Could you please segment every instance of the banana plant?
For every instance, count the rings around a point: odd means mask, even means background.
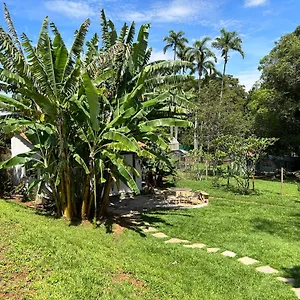
[[[0,75],[2,91],[11,90],[11,96],[0,94],[1,107],[12,113],[6,122],[7,129],[17,133],[24,132],[33,146],[32,150],[2,163],[0,167],[8,167],[17,164],[26,164],[38,171],[39,176],[32,186],[37,185],[51,194],[56,204],[58,216],[64,215],[67,219],[86,218],[98,218],[105,214],[112,183],[121,180],[132,189],[138,192],[134,177],[138,175],[136,170],[125,162],[123,153],[134,153],[139,157],[154,157],[158,154],[150,147],[154,143],[165,150],[169,146],[159,133],[162,127],[177,126],[190,126],[189,122],[180,119],[185,113],[183,108],[180,113],[166,112],[166,108],[174,98],[185,107],[190,102],[182,96],[174,96],[173,84],[185,81],[185,77],[171,78],[170,70],[183,65],[179,62],[168,62],[148,63],[149,55],[147,43],[149,25],[143,25],[139,31],[137,42],[133,42],[135,27],[134,22],[129,28],[124,25],[118,37],[112,22],[104,20],[102,38],[108,41],[99,48],[97,34],[88,43],[86,53],[84,53],[84,44],[90,21],[86,20],[75,33],[73,46],[68,50],[56,26],[46,18],[43,22],[37,43],[35,47],[26,35],[22,33],[20,42],[8,12],[6,15],[9,32],[0,27]],[[54,39],[49,34],[50,28]],[[159,78],[160,83],[154,79]]]

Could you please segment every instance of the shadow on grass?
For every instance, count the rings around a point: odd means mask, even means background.
[[[155,225],[159,223],[162,224],[169,226],[174,226],[161,218],[155,216],[139,215],[134,216],[130,217],[122,217],[115,215],[110,215],[105,221],[104,223],[103,223],[106,229],[106,232],[110,234],[114,233],[113,226],[114,225],[118,225],[122,227],[133,231],[137,233],[142,237],[146,237],[146,235],[140,227],[141,226],[150,227]],[[148,224],[150,225],[145,225],[145,221]]]
[[[293,285],[295,288],[299,288],[300,286],[300,266],[294,266],[291,268],[283,268],[285,274],[283,275],[287,278],[291,278],[295,279],[295,281]]]
[[[255,230],[266,232],[266,233],[293,241],[298,241],[300,236],[300,214],[296,214],[294,215],[290,215],[287,221],[272,220],[260,218],[255,218],[251,220],[252,225]],[[291,225],[293,228],[297,227],[297,230],[291,229]]]

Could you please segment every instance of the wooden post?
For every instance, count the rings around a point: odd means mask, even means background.
[[[227,166],[227,185],[228,189],[230,185],[230,168],[228,164]]]
[[[206,172],[206,182],[208,179],[208,162],[207,158],[205,162]]]
[[[282,166],[281,171],[281,195],[283,195],[283,181],[284,173],[284,169]]]

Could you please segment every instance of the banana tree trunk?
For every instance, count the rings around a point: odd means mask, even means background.
[[[66,205],[64,214],[67,220],[70,220],[74,218],[74,212],[72,200],[71,183],[70,174],[70,170],[67,162],[65,167],[64,170],[64,179],[65,187]]]
[[[102,217],[106,215],[107,213],[107,209],[109,201],[109,197],[111,188],[113,182],[111,174],[108,174],[108,177],[105,183],[102,200],[101,203],[100,211],[99,213],[99,217]]]
[[[85,176],[84,182],[83,193],[82,201],[81,216],[82,220],[86,220],[88,217],[89,202],[90,196],[90,177],[87,173]]]

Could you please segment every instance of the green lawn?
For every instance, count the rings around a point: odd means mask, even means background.
[[[104,226],[94,230],[91,225],[68,226],[64,221],[37,215],[32,211],[10,202],[0,201],[0,299],[156,299],[296,299],[289,286],[278,281],[271,275],[265,275],[255,271],[254,267],[242,265],[234,259],[224,257],[218,253],[209,255],[204,249],[187,249],[180,245],[167,245],[149,234],[145,235],[138,231],[127,229],[116,234],[109,234]],[[180,211],[158,211],[145,214],[144,219],[160,229],[171,237],[188,239],[194,242],[202,242],[212,247],[235,251],[239,256],[247,255],[257,259],[263,264],[268,264],[279,269],[283,275],[292,275],[299,278],[300,244],[300,218],[297,185],[290,184],[286,185],[286,192],[291,196],[283,197],[277,194],[278,182],[258,182],[258,187],[262,194],[253,196],[241,196],[219,189],[213,188],[210,183],[200,183],[185,180],[179,181],[177,185],[206,190],[215,197],[206,208]]]

